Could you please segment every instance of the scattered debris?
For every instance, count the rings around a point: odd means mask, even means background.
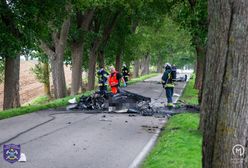
[[[130,114],[127,116],[132,117],[136,117],[136,115],[134,114]]]
[[[77,106],[77,103],[73,104],[71,104],[66,107],[66,110],[71,110],[77,108],[78,104]]]
[[[67,101],[71,104],[73,104],[77,103],[76,98],[75,96],[74,98],[73,98]]]
[[[188,105],[181,101],[182,102],[177,103],[173,109],[170,109],[165,107],[157,106],[157,105],[153,103],[156,103],[161,100],[156,100],[151,103],[151,98],[145,97],[141,95],[133,93],[126,91],[120,91],[122,92],[115,95],[111,93],[106,93],[102,94],[98,92],[97,92],[90,96],[82,96],[77,104],[72,104],[67,107],[67,109],[74,110],[72,109],[77,109],[85,111],[102,112],[128,113],[140,114],[140,115],[144,116],[167,117],[168,117],[188,111],[195,112],[199,112],[199,107],[197,106]],[[107,120],[105,115],[104,114],[100,120],[101,121],[108,121],[112,122],[108,118]],[[136,116],[134,115],[129,114],[130,118]],[[70,102],[74,102],[75,98],[74,100],[70,99],[73,100]]]
[[[103,121],[112,122],[112,120],[104,118],[100,118],[102,119],[99,119],[99,121]]]
[[[155,131],[159,128],[157,126],[153,126],[143,125],[141,127],[145,130],[150,133],[152,133],[157,132]]]

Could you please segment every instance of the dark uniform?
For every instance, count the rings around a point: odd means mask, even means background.
[[[105,93],[107,92],[107,82],[109,73],[107,72],[102,68],[97,72],[98,80],[98,84],[100,93],[104,94]]]
[[[126,85],[129,79],[130,74],[129,73],[129,69],[125,66],[123,66],[122,70],[122,74],[124,79],[126,83]]]
[[[162,82],[163,86],[165,89],[166,90],[167,104],[168,107],[173,107],[173,101],[172,99],[174,91],[174,85],[172,75],[172,70],[170,66],[166,66],[165,69],[165,70],[162,77]]]

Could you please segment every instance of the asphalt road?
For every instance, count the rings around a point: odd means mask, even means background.
[[[3,156],[2,145],[12,143],[17,144],[21,144],[21,152],[26,154],[27,162],[21,163],[19,162],[12,164],[5,161],[1,155],[0,159],[0,168],[127,168],[135,159],[157,131],[165,124],[166,118],[145,117],[141,116],[130,117],[128,114],[105,114],[101,113],[95,114],[88,114],[80,112],[73,112],[61,110],[47,110],[38,112],[3,120],[0,120],[0,136],[1,154]],[[128,86],[127,90],[153,98],[154,103],[161,105],[165,102],[165,93],[157,81],[160,81],[160,76],[134,85]],[[176,92],[180,93],[185,83],[177,85]]]

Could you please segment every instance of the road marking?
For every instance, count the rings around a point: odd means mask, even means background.
[[[163,127],[160,127],[145,146],[139,154],[133,161],[129,166],[128,168],[138,168],[144,160],[151,150],[155,144],[161,131],[161,128]],[[188,82],[187,80],[183,86],[183,88],[180,93],[179,95],[181,95],[175,99],[174,103],[176,103],[181,96],[182,93],[185,87]],[[162,125],[166,124],[165,123],[165,121],[164,121]]]
[[[159,135],[161,131],[161,128],[156,131],[156,132],[145,146],[139,154],[135,159],[129,166],[128,168],[138,168],[142,162],[146,157],[151,150],[153,146],[154,146]]]

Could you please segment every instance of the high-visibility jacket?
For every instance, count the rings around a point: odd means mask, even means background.
[[[118,73],[116,70],[115,72],[110,74],[108,80],[110,88],[111,87],[117,87],[119,84],[119,80],[117,78],[117,73]]]
[[[170,69],[166,69],[162,77],[162,83],[164,88],[173,88],[174,86],[174,85],[171,72],[173,71]]]

